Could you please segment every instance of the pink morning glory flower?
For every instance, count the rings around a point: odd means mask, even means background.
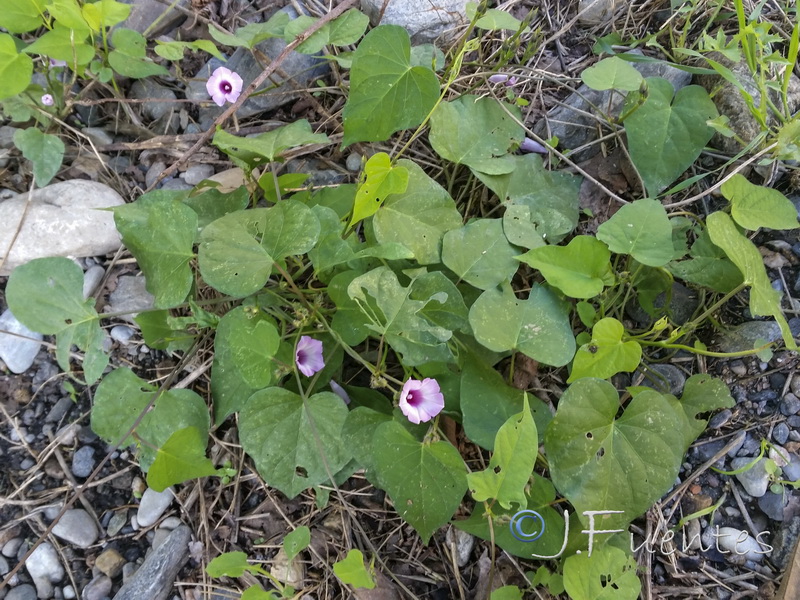
[[[411,422],[416,424],[429,421],[439,414],[444,407],[444,399],[437,381],[431,378],[420,380],[410,379],[406,381],[400,394],[399,407],[403,413]]]
[[[238,99],[243,87],[243,80],[238,74],[224,67],[218,67],[207,81],[206,88],[213,101],[219,106],[223,106],[226,101],[233,103]]]
[[[510,76],[506,74],[496,74],[489,77],[488,80],[491,83],[504,83],[508,87],[515,85],[518,81],[518,77],[514,76]]]
[[[45,94],[41,97],[41,101],[43,105],[48,106],[52,106],[54,103],[54,99],[52,95],[50,94]]]
[[[349,405],[351,401],[350,397],[346,391],[343,387],[333,380],[330,380],[329,384],[333,392],[341,398],[345,403]]]
[[[298,369],[305,376],[310,377],[325,367],[323,356],[323,346],[322,342],[308,336],[302,336],[297,344],[295,356]]]
[[[524,152],[533,152],[543,154],[547,154],[548,152],[546,148],[535,140],[526,137],[520,145],[519,149]]]

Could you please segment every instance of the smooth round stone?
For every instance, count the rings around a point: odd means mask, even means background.
[[[62,593],[64,597],[65,600],[72,600],[76,598],[76,595],[74,589],[71,585],[67,585],[62,589]]]
[[[106,548],[97,558],[94,565],[105,575],[113,579],[122,572],[122,568],[126,562],[125,558],[116,550],[112,548]]]
[[[13,373],[20,374],[28,370],[32,365],[41,346],[42,334],[30,330],[17,320],[10,310],[5,310],[0,317],[0,332],[9,332],[0,334],[0,358]]]
[[[201,164],[193,164],[183,173],[182,177],[185,183],[194,186],[214,175],[214,169],[213,165]]]
[[[76,477],[84,478],[89,476],[95,467],[96,461],[94,457],[95,449],[90,446],[83,446],[74,453],[71,470]]]
[[[52,533],[62,539],[81,548],[87,548],[96,542],[99,536],[98,528],[91,516],[84,509],[71,509],[66,511],[53,528]]]
[[[10,590],[8,594],[5,598],[5,600],[37,600],[37,591],[32,585],[24,584]]]
[[[93,294],[105,274],[105,269],[98,265],[96,265],[89,268],[84,274],[83,294],[84,298],[87,298]]]
[[[27,570],[33,580],[37,590],[38,595],[43,598],[48,598],[52,593],[52,583],[60,582],[63,578],[65,573],[64,569],[60,562],[58,555],[52,545],[47,542],[42,542],[31,554],[25,564]]]
[[[786,423],[781,422],[773,429],[772,436],[777,443],[781,445],[785,444],[788,440],[790,431]]]
[[[759,544],[757,540],[744,531],[730,527],[721,527],[717,533],[717,540],[720,548],[724,550],[740,556],[744,556],[746,560],[750,560],[756,562],[760,562],[765,552],[765,547]]]
[[[10,540],[4,545],[1,552],[4,557],[10,558],[14,558],[23,542],[24,541],[22,537],[17,537]]]
[[[764,465],[764,461],[760,460],[751,467],[745,471],[736,475],[737,480],[741,483],[746,492],[751,496],[755,498],[761,497],[766,493],[769,483],[769,475],[766,470]],[[731,470],[737,470],[752,462],[753,457],[739,457],[731,460]]]
[[[124,345],[128,344],[131,339],[135,334],[135,330],[128,326],[124,325],[117,325],[111,329],[110,334],[111,338],[116,341]]]
[[[137,514],[137,519],[139,527],[148,527],[152,525],[160,518],[170,505],[174,499],[172,488],[168,488],[161,492],[157,492],[149,487],[144,493],[141,500]]]
[[[9,572],[10,568],[8,562],[5,557],[0,556],[0,575],[4,575]]]
[[[112,580],[104,575],[94,579],[83,589],[82,596],[82,600],[102,600],[108,596],[109,596],[113,585]]]

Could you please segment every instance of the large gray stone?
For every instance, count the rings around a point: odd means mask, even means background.
[[[319,57],[292,52],[276,71],[258,91],[269,90],[248,99],[237,112],[238,117],[243,118],[275,109],[298,98],[302,90],[315,80],[327,74],[329,70],[328,62]],[[212,102],[206,88],[206,82],[217,67],[224,66],[242,77],[244,90],[265,68],[255,60],[252,52],[243,48],[238,48],[226,63],[214,58],[203,66],[186,88],[186,98],[202,103],[199,113],[200,127],[206,130],[219,115],[229,107],[227,103],[220,108]],[[273,61],[286,47],[287,43],[282,38],[271,38],[257,45],[256,49],[267,57],[267,62]],[[290,6],[280,10],[290,13],[291,18],[295,18],[299,15]]]
[[[0,358],[12,372],[17,374],[25,372],[33,363],[41,345],[42,334],[31,331],[16,319],[9,309],[0,314]]]
[[[53,528],[52,533],[56,536],[80,548],[87,548],[97,541],[99,534],[97,526],[91,516],[84,509],[71,509],[66,511],[58,521]]]
[[[59,582],[63,579],[65,572],[58,555],[52,545],[47,542],[42,542],[31,554],[28,558],[25,565],[37,589],[38,594],[40,598],[48,598],[52,592],[52,584]]]
[[[597,138],[598,129],[597,124],[605,118],[597,112],[608,110],[609,116],[618,116],[627,93],[609,90],[596,91],[583,84],[560,105],[548,111],[544,119],[538,121],[534,127],[534,132],[545,140],[551,136],[557,136],[559,140],[559,148],[565,150],[573,150],[590,143]],[[632,65],[645,77],[660,77],[669,80],[676,91],[688,85],[692,75],[663,62],[633,62]],[[599,152],[599,145],[595,144],[570,155],[573,161],[579,162],[587,160]],[[641,51],[632,51],[631,54],[641,55]]]
[[[149,554],[142,565],[114,596],[114,600],[166,600],[172,590],[172,585],[180,569],[188,558],[188,546],[191,539],[191,530],[186,526],[182,525],[173,531],[162,545]]]
[[[170,2],[164,3],[157,0],[120,0],[124,3],[131,5],[131,12],[127,20],[123,23],[122,27],[133,29],[143,34],[149,27],[148,35],[151,39],[170,30],[181,21],[186,19],[186,15],[176,7],[172,7]],[[178,5],[184,8],[189,8],[190,0],[179,0]]]
[[[730,353],[751,350],[756,347],[756,343],[773,342],[780,340],[782,336],[779,325],[774,321],[749,321],[724,331],[718,341],[719,349],[723,352]]]
[[[29,203],[27,192],[0,202],[0,257],[6,256],[6,261],[0,269],[0,276],[9,275],[14,268],[36,258],[53,256],[80,257],[104,255],[119,249],[121,240],[114,224],[113,214],[109,211],[97,210],[125,204],[123,198],[106,184],[84,180],[72,180],[50,185],[33,192]],[[18,236],[11,247],[13,238],[21,221],[22,225]]]
[[[442,46],[449,46],[458,36],[462,27],[468,24],[466,13],[466,4],[468,0],[390,0],[381,16],[384,0],[362,0],[361,5],[363,12],[369,16],[373,25],[390,24],[402,26],[407,30],[414,45],[435,42]]]

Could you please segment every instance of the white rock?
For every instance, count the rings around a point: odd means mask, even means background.
[[[381,19],[381,11],[384,5],[384,0],[362,0],[361,5],[363,12],[369,16],[373,25],[382,24],[391,24],[403,26],[411,36],[412,44],[418,44],[438,42],[442,45],[447,46],[454,41],[460,32],[460,28],[468,24],[466,16],[466,4],[468,0],[389,0]]]
[[[109,295],[109,303],[106,308],[106,312],[125,313],[129,313],[120,316],[130,322],[135,323],[134,319],[139,312],[152,308],[154,305],[155,298],[146,290],[146,282],[144,277],[123,276],[118,278],[116,289]]]
[[[465,566],[469,561],[470,556],[475,543],[475,538],[470,534],[451,526],[447,531],[446,536],[447,545],[455,545],[457,564],[461,567]]]
[[[52,533],[58,537],[72,544],[81,548],[87,548],[97,541],[99,534],[98,529],[96,524],[89,514],[83,509],[70,509],[65,512],[52,529]]]
[[[174,499],[172,488],[168,488],[161,492],[148,488],[144,493],[141,500],[137,514],[137,519],[139,527],[148,527],[154,524],[168,508]]]
[[[580,14],[579,20],[582,24],[591,25],[603,23],[609,20],[613,15],[620,0],[580,0],[578,10]]]
[[[104,268],[98,265],[96,265],[91,267],[85,272],[84,277],[83,294],[84,298],[87,298],[93,294],[105,274]]]
[[[41,345],[40,342],[43,338],[42,334],[31,331],[16,319],[9,309],[0,315],[0,358],[12,372],[17,374],[25,372],[33,363]]]
[[[6,256],[6,260],[0,271],[0,276],[9,275],[14,268],[36,258],[54,256],[83,257],[101,255],[116,251],[121,246],[121,239],[115,227],[112,213],[101,209],[125,204],[123,198],[111,188],[101,183],[84,180],[72,180],[50,185],[33,192],[28,203],[28,193],[23,193],[0,203],[0,256]],[[27,203],[28,207],[18,236],[11,249],[11,243],[23,216]]]
[[[47,542],[42,542],[32,553],[25,563],[26,568],[33,580],[40,598],[49,598],[52,593],[52,583],[60,582],[63,578],[65,573],[64,569],[59,560],[58,555],[52,545]]]
[[[758,460],[753,466],[735,476],[742,486],[749,495],[756,498],[764,496],[769,486],[769,475],[766,470],[764,460]],[[753,461],[753,457],[737,457],[731,461],[731,470],[735,471],[746,466]]]
[[[746,560],[751,560],[759,563],[765,553],[766,545],[761,545],[758,541],[745,531],[730,527],[721,527],[717,533],[718,547],[725,551],[730,552],[739,556],[744,556]]]
[[[214,169],[213,165],[203,164],[191,164],[182,175],[183,180],[188,184],[192,186],[199,184],[202,181],[214,175]]]

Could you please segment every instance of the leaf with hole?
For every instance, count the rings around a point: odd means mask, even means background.
[[[309,528],[306,526],[299,526],[284,537],[283,548],[289,563],[303,550],[310,545],[311,537]]]
[[[496,175],[511,173],[515,165],[514,157],[508,152],[519,145],[524,138],[524,128],[517,122],[522,118],[518,108],[503,104],[492,98],[466,95],[450,102],[442,102],[431,115],[429,140],[433,149],[443,158],[457,164],[464,164],[480,172]]]
[[[201,432],[196,428],[192,426],[175,431],[157,452],[155,459],[147,474],[147,486],[159,492],[172,485],[182,483],[191,479],[214,475],[218,472],[209,458],[206,457],[206,446],[209,439],[201,437]]]
[[[36,183],[39,187],[44,187],[51,181],[61,167],[65,149],[64,143],[57,136],[45,133],[34,127],[16,130],[13,137],[14,144],[22,153],[24,157],[33,163],[33,172]]]
[[[537,439],[537,430],[531,414],[526,393],[525,393],[522,412],[513,416],[501,426],[497,433],[494,445],[494,450],[488,466],[485,470],[467,474],[468,486],[475,501],[484,502],[490,499],[496,499],[503,508],[511,508],[512,503],[517,504],[519,510],[528,505],[525,490],[533,471],[538,452],[538,445],[531,442]]]
[[[613,253],[630,255],[644,265],[655,267],[665,266],[673,257],[674,249],[672,238],[672,227],[663,205],[659,201],[650,199],[640,199],[624,206],[598,228],[597,238],[606,244]]]
[[[502,219],[478,219],[458,229],[449,230],[444,236],[442,247],[442,262],[462,280],[480,289],[486,290],[512,278],[519,266],[516,256],[520,251],[509,243],[504,233]]]
[[[346,147],[357,141],[382,141],[388,139],[393,132],[420,125],[438,100],[440,91],[438,78],[429,67],[411,65],[411,47],[409,35],[402,27],[391,25],[381,25],[369,32],[361,42],[354,54],[350,76],[350,93],[343,113],[344,135],[342,144]]]
[[[576,554],[567,558],[564,564],[563,581],[566,590],[572,600],[635,600],[640,597],[641,585],[637,572],[637,563],[632,556],[627,555],[625,551],[609,545],[594,547],[591,556],[587,553]]]
[[[419,442],[398,421],[391,421],[380,425],[375,432],[374,442],[376,466],[380,480],[393,501],[396,512],[417,531],[426,545],[435,530],[448,522],[460,505],[467,488],[465,465],[458,451],[449,442],[441,441],[426,443]]]
[[[392,194],[401,194],[405,192],[408,186],[409,176],[408,170],[401,166],[392,166],[390,156],[383,152],[378,152],[367,160],[364,170],[365,181],[357,188],[352,215],[349,225],[350,227],[362,220],[376,213],[387,197]]]
[[[575,352],[575,340],[572,334],[567,307],[551,292],[542,286],[534,284],[526,301],[517,299],[510,285],[504,284],[500,289],[494,288],[484,291],[471,307],[468,319],[478,342],[496,352],[517,350],[539,362],[554,366],[563,366],[571,360]]]
[[[647,99],[625,119],[624,125],[628,140],[630,156],[645,185],[648,195],[654,197],[674,181],[693,164],[715,132],[705,122],[718,116],[717,109],[705,90],[697,85],[684,86],[675,94],[672,84],[665,79],[650,76],[647,81]],[[629,100],[634,101],[631,94]]]
[[[105,335],[100,325],[93,298],[83,299],[84,274],[80,267],[68,258],[54,257],[35,259],[14,269],[7,283],[5,293],[8,306],[17,319],[31,330],[44,334],[53,334],[57,336],[56,356],[59,366],[68,373],[70,369],[70,352],[73,344],[85,353],[82,366],[86,383],[91,384],[99,378],[108,363],[109,357],[103,350]]]
[[[673,485],[687,447],[676,441],[676,434],[683,422],[665,397],[652,390],[642,391],[633,398],[619,418],[620,402],[618,393],[612,384],[596,378],[582,378],[573,383],[560,398],[556,415],[545,433],[545,445],[552,480],[558,490],[575,508],[582,523],[589,524],[583,511],[624,511],[620,514],[607,515],[602,524],[604,529],[623,528],[644,512]]]
[[[770,281],[765,269],[762,256],[756,247],[748,238],[738,231],[731,217],[722,212],[715,212],[708,216],[707,221],[708,232],[712,243],[721,248],[742,273],[745,285],[751,286],[749,306],[753,316],[773,316],[780,327],[786,347],[793,350],[798,348],[781,308],[780,301],[780,293],[771,287]]]
[[[606,379],[621,371],[632,372],[636,370],[641,360],[642,349],[639,343],[634,340],[623,342],[622,338],[625,332],[622,323],[613,318],[604,318],[597,322],[592,329],[592,338],[590,342],[581,346],[575,354],[571,375],[567,381],[570,383],[583,377],[596,377],[602,379]]]
[[[605,244],[591,236],[576,236],[565,246],[544,246],[533,249],[517,258],[540,271],[549,284],[561,290],[564,294],[573,298],[592,298],[600,294],[605,286],[614,284],[614,276],[610,261],[610,252]]]
[[[797,209],[792,202],[780,191],[751,183],[742,174],[736,173],[721,186],[722,195],[731,202],[731,214],[735,222],[742,227],[754,231],[762,227],[779,230],[795,229],[799,227]]]
[[[329,481],[328,472],[336,474],[352,457],[341,441],[341,432],[348,410],[346,406],[338,396],[330,392],[321,392],[305,399],[290,391],[275,386],[254,392],[241,412],[239,431],[242,447],[253,459],[260,475],[272,486],[278,489],[291,499],[310,487]]]

